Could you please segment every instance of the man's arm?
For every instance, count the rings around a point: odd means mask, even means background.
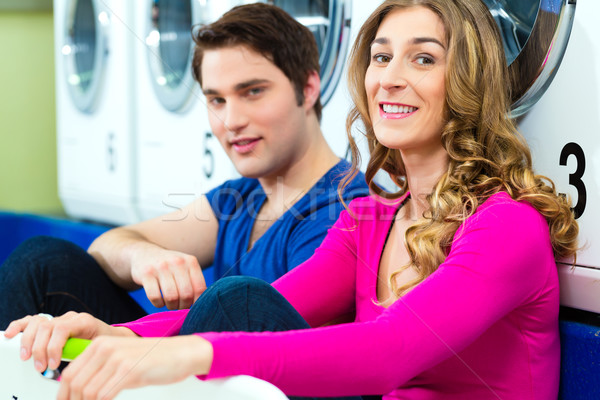
[[[180,210],[140,223],[110,230],[99,237],[90,245],[88,252],[96,259],[107,274],[115,283],[126,289],[134,289],[143,285],[148,297],[155,306],[160,307],[166,304],[169,309],[188,308],[207,287],[200,266],[209,266],[212,262],[216,246],[218,230],[218,222],[205,195]]]

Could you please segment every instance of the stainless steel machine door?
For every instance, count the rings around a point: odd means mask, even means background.
[[[511,77],[513,98],[512,116],[516,117],[526,113],[539,99],[544,93],[552,81],[556,73],[564,55],[572,27],[576,0],[484,0],[498,24],[504,44],[505,51]]]
[[[149,27],[146,42],[148,53],[148,61],[152,78],[152,85],[161,104],[169,111],[182,111],[190,98],[194,83],[191,71],[191,61],[193,45],[191,31],[196,10],[192,0],[151,0],[149,20]]]
[[[333,94],[341,78],[350,38],[351,0],[268,0],[267,3],[273,4],[283,9],[312,31],[316,39],[320,55],[321,79],[321,100],[324,106]]]
[[[63,47],[61,51],[64,58],[64,66],[69,93],[75,106],[84,113],[92,113],[98,99],[106,58],[106,40],[103,27],[108,24],[108,16],[106,12],[100,12],[96,0],[71,0],[67,5]]]

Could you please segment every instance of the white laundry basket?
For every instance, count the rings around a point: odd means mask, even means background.
[[[119,400],[163,400],[167,399],[192,400],[202,399],[223,400],[287,400],[286,396],[277,388],[270,383],[248,376],[236,376],[231,378],[206,381],[201,381],[192,376],[182,382],[170,385],[152,386],[137,389],[125,390],[115,398]],[[31,359],[25,362],[19,359],[20,335],[10,340],[5,338],[3,332],[0,331],[0,399],[15,400],[56,400],[59,385],[57,381],[44,377],[35,370]]]

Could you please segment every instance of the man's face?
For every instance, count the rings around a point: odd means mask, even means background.
[[[244,46],[236,46],[206,51],[204,55],[201,70],[203,89],[207,102],[209,121],[214,134],[216,136],[241,175],[256,178],[273,178],[285,175],[307,149],[309,144],[306,133],[308,109],[306,105],[298,106],[293,85],[283,72],[270,61],[258,53]]]

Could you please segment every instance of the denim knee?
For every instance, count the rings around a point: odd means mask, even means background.
[[[60,262],[60,259],[70,259],[83,257],[87,257],[87,252],[73,243],[68,241],[48,236],[35,236],[24,241],[11,253],[0,268],[5,269],[17,268],[24,273],[24,269],[37,271],[42,268],[48,265],[48,261],[59,259],[56,265],[62,267],[68,267],[70,263],[66,263]]]
[[[211,331],[245,331],[250,332],[291,330],[296,329],[305,329],[310,327],[287,300],[268,283],[254,277],[236,276],[221,279],[211,286],[196,302],[188,314],[181,330],[181,334]]]

